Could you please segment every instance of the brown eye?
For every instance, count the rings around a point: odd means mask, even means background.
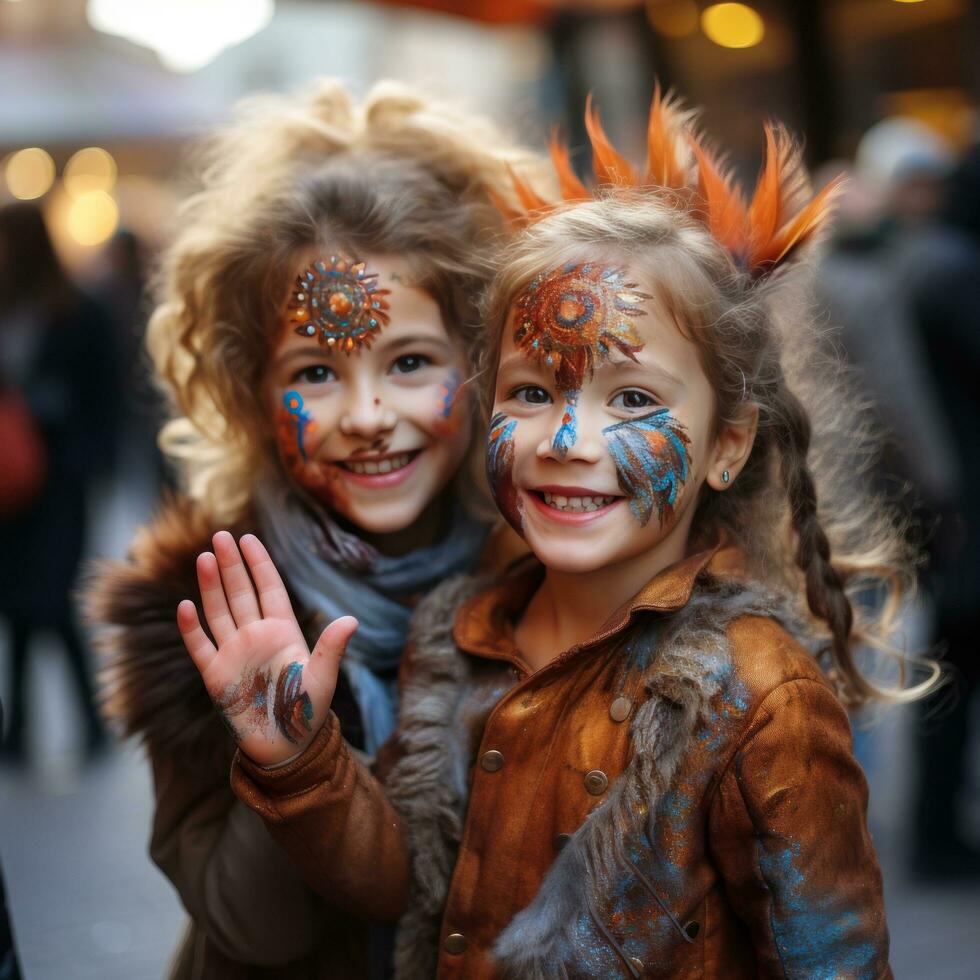
[[[657,404],[656,400],[647,393],[636,389],[629,389],[616,395],[612,402],[612,407],[615,407],[627,410],[636,410],[653,407]]]
[[[432,363],[430,359],[424,355],[408,354],[400,357],[395,361],[392,367],[392,373],[398,373],[402,374],[413,373]]]
[[[296,372],[292,379],[292,383],[301,382],[312,384],[320,384],[337,378],[332,369],[322,363],[305,367]]]
[[[540,405],[550,403],[551,399],[547,391],[540,387],[536,386],[527,385],[516,390],[513,395],[517,400],[533,405]]]

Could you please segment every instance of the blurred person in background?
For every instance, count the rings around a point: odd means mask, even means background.
[[[936,636],[954,685],[946,705],[930,714],[927,706],[917,732],[918,770],[913,847],[913,870],[922,878],[980,877],[980,827],[965,825],[971,738],[970,719],[980,685],[980,657],[977,652],[980,621],[980,415],[980,143],[968,153],[949,179],[940,221],[921,262],[909,270],[910,311],[930,374],[934,377],[944,417],[958,461],[959,473],[951,492],[932,502],[941,519],[931,547],[931,561],[926,580],[935,605]],[[913,399],[905,405],[909,416],[919,410]],[[934,458],[927,453],[921,462],[927,466]]]
[[[146,291],[148,258],[144,245],[133,231],[120,228],[102,250],[100,273],[93,284],[93,293],[105,306],[112,316],[122,353],[124,410],[120,442],[129,465],[119,478],[148,477],[154,491],[167,480],[167,473],[156,440],[158,430],[165,418],[161,396],[152,383],[152,368],[144,347],[144,338],[149,311],[149,299]]]
[[[32,642],[41,631],[54,631],[63,647],[84,719],[86,752],[93,753],[104,747],[105,735],[93,703],[88,652],[75,621],[70,594],[85,544],[90,500],[97,481],[111,471],[121,407],[118,358],[112,326],[102,307],[72,284],[55,253],[39,207],[31,203],[15,203],[0,208],[0,384],[6,392],[5,405],[17,404],[20,421],[6,431],[19,445],[34,439],[44,468],[31,491],[5,506],[0,517],[0,616],[9,628],[8,728],[2,742],[2,757],[14,761],[25,760],[28,712],[27,678]]]
[[[918,121],[893,117],[871,127],[859,143],[854,164],[839,160],[822,166],[818,181],[845,174],[833,237],[818,267],[817,292],[839,334],[849,363],[856,368],[885,436],[871,475],[882,493],[911,509],[915,516],[909,533],[920,539],[950,496],[959,477],[959,460],[939,398],[940,379],[935,376],[914,323],[910,290],[912,275],[932,249],[942,181],[952,165],[953,153],[940,139]],[[930,606],[914,599],[903,609],[897,640],[911,650],[927,647],[933,640]],[[869,774],[876,770],[876,738],[864,715],[857,715],[854,733],[856,755]],[[873,605],[880,598],[868,592],[859,601]]]
[[[352,610],[360,620],[337,689],[335,735],[370,762],[394,729],[397,677],[413,602],[445,577],[509,556],[475,472],[483,472],[482,422],[471,382],[485,338],[476,302],[490,274],[489,252],[505,228],[494,196],[512,194],[511,167],[530,169],[537,159],[513,146],[493,127],[393,84],[380,85],[356,106],[339,83],[323,81],[306,96],[256,98],[206,144],[203,186],[182,210],[181,232],[165,255],[157,305],[148,329],[148,346],[175,411],[160,440],[178,467],[184,489],[136,539],[128,561],[108,564],[92,585],[90,618],[106,629],[108,710],[126,734],[144,739],[152,762],[156,800],[149,854],[175,886],[192,920],[172,966],[172,978],[338,978],[388,975],[390,929],[365,930],[364,922],[385,919],[384,895],[372,885],[342,907],[312,890],[254,813],[234,797],[228,780],[235,745],[182,644],[176,618],[177,603],[230,574],[229,555],[246,532],[258,532],[276,558],[306,638],[312,644],[327,623]],[[374,784],[362,774],[354,778],[363,791],[347,817],[352,847],[375,849],[377,837],[365,820]],[[279,703],[275,689],[256,695],[264,705]]]

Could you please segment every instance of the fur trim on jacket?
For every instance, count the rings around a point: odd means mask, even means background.
[[[84,597],[85,618],[94,629],[102,658],[100,672],[102,710],[124,737],[135,737],[179,755],[211,754],[221,745],[230,764],[233,747],[176,627],[176,607],[183,598],[197,599],[196,558],[202,551],[211,550],[211,536],[215,530],[189,499],[175,499],[165,504],[154,521],[139,531],[127,559],[100,562],[89,571]],[[243,529],[231,528],[237,539]]]
[[[713,699],[722,693],[732,674],[726,627],[739,616],[771,617],[811,649],[812,637],[783,601],[755,586],[702,574],[690,602],[675,613],[652,617],[633,625],[645,642],[630,645],[631,666],[643,672],[648,699],[636,712],[630,726],[631,758],[626,770],[557,856],[532,903],[513,919],[495,943],[494,953],[504,975],[529,980],[568,976],[564,965],[575,962],[575,924],[591,917],[618,883],[638,873],[631,855],[637,841],[649,832],[660,801],[668,791],[697,726],[707,721]],[[463,577],[446,583],[419,606],[414,622],[412,668],[402,694],[400,737],[405,754],[386,779],[388,796],[406,821],[415,868],[409,909],[398,925],[394,975],[400,980],[434,976],[442,916],[462,834],[469,790],[469,774],[490,711],[516,680],[501,664],[460,654],[453,640],[454,613],[463,601],[481,590],[486,581]]]

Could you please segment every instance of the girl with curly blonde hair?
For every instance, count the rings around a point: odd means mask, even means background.
[[[361,621],[333,699],[343,737],[360,758],[371,759],[394,729],[399,665],[413,602],[448,576],[503,559],[511,545],[494,532],[482,482],[481,407],[471,384],[484,338],[477,304],[505,226],[493,202],[511,194],[511,173],[540,166],[489,125],[393,84],[377,85],[358,106],[337,83],[324,82],[303,98],[260,97],[242,105],[235,119],[201,149],[202,187],[180,210],[178,234],[164,257],[147,342],[161,384],[174,410],[159,440],[179,475],[182,490],[137,537],[128,560],[103,567],[90,593],[90,619],[102,627],[109,656],[104,678],[108,710],[126,734],[142,736],[152,761],[157,800],[150,854],[177,889],[193,921],[174,966],[174,977],[353,977],[384,969],[384,943],[366,943],[362,920],[385,917],[369,886],[339,903],[313,894],[253,813],[234,799],[227,781],[235,740],[248,722],[234,719],[234,705],[270,722],[293,745],[310,727],[309,710],[295,696],[295,677],[266,688],[261,672],[228,696],[221,719],[183,647],[172,613],[179,599],[200,589],[216,642],[231,629],[261,629],[235,541],[247,532],[260,533],[282,571],[299,621],[288,642],[311,646],[325,624],[350,611]],[[353,842],[376,791],[366,780],[356,791],[347,815]],[[213,599],[223,588],[235,596],[227,619],[213,618]]]

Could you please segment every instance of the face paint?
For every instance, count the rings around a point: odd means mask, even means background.
[[[495,413],[491,420],[488,434],[486,464],[488,482],[498,508],[507,521],[521,534],[523,530],[523,516],[517,491],[513,483],[512,472],[514,461],[513,435],[517,424],[517,420],[512,420],[504,413]]]
[[[222,694],[213,699],[226,724],[236,736],[245,735],[257,730],[265,731],[268,727],[269,719],[268,695],[271,684],[271,673],[268,669],[260,670],[248,668],[237,684],[229,685]]]
[[[565,393],[580,390],[586,377],[590,376],[596,364],[607,360],[615,351],[632,360],[643,345],[632,318],[646,314],[640,303],[653,297],[637,290],[635,283],[627,282],[623,271],[596,263],[569,264],[556,271],[534,279],[517,301],[516,306],[514,340],[517,348],[533,359],[543,362],[554,371],[558,389]]]
[[[313,713],[312,703],[308,695],[302,688],[302,680],[303,664],[294,662],[282,667],[276,685],[273,715],[277,729],[290,742],[295,744],[306,734],[310,732]]]
[[[661,408],[639,418],[629,419],[602,429],[615,464],[620,488],[630,497],[630,510],[641,526],[646,526],[655,508],[661,525],[671,519],[678,492],[688,477],[690,457],[688,449],[690,442],[682,425],[672,416],[667,408]]]
[[[391,290],[378,288],[378,274],[367,271],[365,263],[333,255],[327,263],[319,259],[299,275],[287,310],[287,320],[298,335],[318,338],[321,345],[343,351],[347,355],[369,346],[389,320],[387,296]]]
[[[288,447],[283,445],[284,454],[288,454],[295,461],[300,458],[305,463],[308,457],[305,449],[304,438],[308,429],[311,433],[316,429],[309,413],[304,410],[304,402],[302,397],[298,392],[290,390],[284,394],[283,402],[287,418],[283,420],[286,424],[287,429],[295,433],[282,441],[288,442]]]
[[[453,367],[440,387],[435,430],[443,439],[458,433],[460,421],[459,415],[456,411],[460,399],[462,381],[462,377],[459,371]]]
[[[577,421],[575,415],[575,411],[580,393],[578,390],[566,393],[566,402],[561,425],[554,438],[552,445],[561,458],[565,458],[569,449],[574,446],[577,436]]]
[[[309,456],[307,450],[312,437],[317,433],[317,425],[305,408],[303,398],[298,392],[291,390],[284,393],[282,406],[278,412],[276,422],[276,438],[285,468],[296,482],[331,507],[336,507],[342,490],[336,469]]]
[[[294,662],[281,668],[274,686],[270,668],[246,670],[239,682],[228,686],[225,692],[213,699],[231,733],[238,737],[258,731],[270,739],[276,730],[290,742],[295,744],[312,730],[313,707],[309,696],[302,688],[302,664]]]

